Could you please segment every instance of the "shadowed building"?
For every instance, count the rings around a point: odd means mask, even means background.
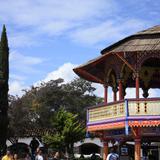
[[[8,109],[8,87],[9,69],[9,58],[8,60],[9,54],[8,42],[7,38],[5,25],[4,27],[3,25],[3,29],[0,41],[0,150],[1,152],[5,149],[6,145],[7,134],[8,122],[8,117],[7,113]]]
[[[92,132],[99,136],[103,142],[104,158],[105,160],[108,153],[108,141],[113,143],[118,142],[120,149],[122,148],[121,152],[128,152],[123,145],[130,141],[131,146],[130,149],[133,150],[133,154],[128,156],[132,156],[136,160],[141,160],[142,155],[148,157],[153,155],[155,159],[159,160],[158,147],[153,145],[160,141],[160,98],[148,98],[149,94],[149,89],[153,89],[160,88],[160,26],[156,26],[125,38],[101,51],[102,55],[97,58],[90,61],[89,62],[74,69],[74,72],[83,78],[89,81],[99,83],[104,86],[104,103],[87,109],[87,131]],[[126,93],[126,88],[135,88],[136,96],[131,99],[125,99]],[[108,103],[108,87],[111,87],[113,92],[113,102]],[[140,99],[139,89],[142,89],[143,93]],[[154,154],[150,152],[154,147],[156,148]]]

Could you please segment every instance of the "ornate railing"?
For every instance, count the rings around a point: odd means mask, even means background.
[[[150,98],[146,99],[125,99],[124,101],[120,101],[115,103],[112,103],[104,104],[88,108],[87,111],[87,124],[90,124],[109,120],[113,120],[121,118],[139,117],[151,116],[160,116],[160,98]]]
[[[132,99],[128,100],[128,106],[129,116],[159,116],[160,114],[160,99],[151,98],[149,99],[144,99],[136,100]]]
[[[88,122],[94,122],[110,119],[121,117],[125,116],[125,107],[124,102],[119,102],[121,103],[116,103],[107,105],[97,106],[99,107],[88,108]]]

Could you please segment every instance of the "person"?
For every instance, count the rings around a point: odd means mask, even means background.
[[[31,160],[31,158],[29,154],[27,152],[24,159],[27,160]]]
[[[16,139],[13,145],[13,153],[18,153],[18,139]],[[13,156],[14,156],[14,155],[13,154]]]
[[[56,152],[54,156],[53,160],[58,160],[60,156],[59,153],[60,152]]]
[[[34,159],[33,157],[35,157],[35,152],[38,147],[39,147],[39,144],[38,139],[37,141],[35,137],[34,136],[30,143],[30,145],[32,157]]]
[[[91,160],[95,160],[97,157],[95,153],[93,153],[91,157]]]
[[[16,154],[13,155],[13,160],[18,160],[18,155]]]
[[[109,153],[106,160],[119,160],[119,156],[116,152],[116,146],[114,146],[111,148],[110,155]]]
[[[52,152],[49,152],[48,159],[49,160],[53,160],[53,156],[54,157]]]
[[[2,157],[2,160],[12,160],[12,156],[10,151],[8,150],[7,149],[6,155]]]
[[[35,158],[35,160],[44,160],[42,153],[42,151],[43,150],[39,149],[37,154]]]

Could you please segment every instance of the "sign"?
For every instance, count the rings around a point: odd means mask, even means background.
[[[121,150],[121,156],[128,156],[128,147],[126,146],[122,146],[120,152]]]

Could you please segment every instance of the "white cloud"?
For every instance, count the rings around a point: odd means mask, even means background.
[[[25,76],[21,76],[16,74],[10,74],[9,77],[9,79],[19,81],[23,81],[27,78]]]
[[[25,93],[21,90],[23,89],[25,89],[29,88],[25,85],[24,84],[23,82],[19,81],[13,81],[9,83],[9,94],[14,95],[22,96],[21,95]]]
[[[77,42],[81,42],[81,43],[93,45],[100,42],[112,42],[116,40],[120,40],[120,39],[125,37],[125,36],[140,30],[143,29],[146,23],[144,21],[136,19],[130,19],[132,20],[122,21],[120,22],[119,20],[115,21],[116,20],[109,20],[93,26],[85,28],[81,28],[73,32],[73,33],[70,38]],[[120,24],[122,25],[117,25]]]
[[[16,3],[11,0],[7,0],[3,1],[0,1],[0,18],[2,23],[9,24],[13,24],[9,29],[11,37],[10,40],[10,44],[14,47],[27,46],[35,45],[37,40],[41,35],[45,34],[51,36],[57,36],[61,35],[66,36],[66,34],[70,34],[74,30],[78,28],[82,28],[87,25],[91,25],[94,22],[98,20],[103,16],[110,15],[117,10],[117,6],[114,0],[85,0],[68,0],[70,1],[63,0],[59,1],[55,0],[27,0],[29,1],[23,0],[17,0]]]
[[[37,68],[36,70],[34,66],[40,64],[45,60],[39,57],[30,56],[26,56],[16,51],[12,51],[10,54],[10,65],[11,67],[9,68],[16,69],[14,70],[19,71],[25,73],[30,73],[28,74],[40,72]]]
[[[149,92],[149,97],[160,97],[160,89],[150,89]]]
[[[68,0],[70,1],[63,0],[59,1],[55,0],[45,0],[47,1],[41,0],[27,0],[29,1],[23,0],[17,0],[16,3],[11,0],[8,0],[4,1],[0,1],[0,12],[1,18],[7,22],[9,21],[17,24],[20,26],[43,26],[47,24],[59,21],[60,22],[66,21],[71,22],[75,21],[75,22],[83,20],[87,20],[92,18],[101,17],[101,15],[109,15],[115,10],[116,6],[116,5],[113,0],[107,0],[109,1],[101,0],[80,0],[82,1],[76,0]]]
[[[66,81],[64,82],[67,83],[74,79],[74,78],[78,76],[73,72],[73,68],[74,68],[78,65],[70,63],[68,63],[70,62],[66,63],[59,67],[58,69],[47,74],[46,78],[43,78],[45,79],[41,81],[46,82],[47,82],[51,80],[54,80],[60,78],[62,78]]]
[[[66,63],[59,67],[58,69],[51,72],[47,74],[46,78],[45,78],[42,80],[35,83],[35,86],[39,85],[42,82],[47,82],[51,80],[54,80],[59,78],[63,78],[65,81],[65,83],[71,82],[73,79],[79,77],[73,72],[73,68],[77,67],[78,66],[77,64],[73,64],[69,62],[67,63]],[[104,97],[104,90],[103,85],[96,83],[92,83],[92,86],[96,88],[95,94],[100,97]],[[108,101],[111,102],[112,102],[113,98],[112,91],[111,87],[109,87],[108,92]]]
[[[11,36],[9,33],[9,39],[8,37],[9,42],[9,46],[12,48],[23,47],[30,47],[34,45],[38,45],[39,42],[35,41],[35,36],[34,38],[33,34],[22,32],[16,32],[14,29],[11,33]]]
[[[76,42],[85,44],[89,44],[93,45],[99,43],[103,41],[112,42],[141,29],[144,29],[146,25],[149,26],[149,22],[141,19],[137,19],[125,17],[120,17],[116,15],[121,8],[115,0],[80,0],[82,1],[76,0],[63,0],[59,1],[55,0],[27,0],[17,0],[16,3],[11,0],[6,0],[4,1],[0,1],[0,19],[4,22],[2,23],[11,24],[16,27],[15,31],[11,26],[10,33],[11,37],[10,40],[10,44],[14,47],[38,45],[40,36],[42,35],[55,37],[56,36],[64,36]]]
[[[63,78],[65,81],[65,83],[67,83],[71,81],[78,76],[73,72],[73,68],[77,67],[79,65],[73,64],[68,62],[59,67],[58,69],[51,72],[47,74],[47,75],[43,80],[39,81],[34,84],[36,86],[38,85],[42,82],[47,82],[51,80],[55,80],[59,78]],[[23,93],[22,89],[30,88],[24,84],[24,78],[26,77],[22,77],[17,75],[11,75],[10,85],[10,89],[9,93],[15,95],[22,95]],[[104,96],[104,90],[103,85],[96,83],[91,84],[96,88],[96,91],[94,93],[98,96],[103,98]],[[135,98],[136,93],[135,88],[127,88],[126,91],[126,97],[124,98]],[[149,92],[149,97],[158,97],[160,96],[159,91],[159,89],[150,89]],[[110,86],[108,89],[108,102],[112,102],[113,100],[113,94],[112,89]],[[142,99],[142,93],[143,93],[141,89],[140,90],[140,96]],[[118,100],[118,95],[119,93],[117,91],[117,98]]]
[[[36,74],[40,72],[41,73],[42,71],[35,68],[35,66],[40,64],[43,63],[44,60],[43,59],[39,57],[29,56],[24,55],[14,50],[10,54],[9,60],[10,64],[10,68],[9,83],[9,93],[13,95],[17,95],[21,96],[23,93],[22,89],[30,88],[27,86],[26,82],[28,78],[28,74],[30,76],[36,73]]]
[[[102,84],[95,83],[91,84],[94,85],[92,86],[96,88],[96,89],[94,93],[96,96],[104,98],[104,88]],[[113,97],[112,88],[110,87],[108,87],[108,95],[107,99],[108,97],[108,102],[112,102],[113,101]]]
[[[63,78],[65,81],[65,83],[67,83],[71,81],[76,77],[78,76],[73,72],[73,68],[74,68],[78,65],[70,63],[65,63],[56,70],[53,71],[47,74],[47,75],[43,80],[39,81],[34,84],[36,86],[38,85],[42,82],[47,82],[51,80],[54,80],[59,78]],[[24,84],[24,80],[23,78],[25,77],[20,77],[22,76],[12,74],[10,77],[11,77],[10,81],[10,85],[9,89],[10,87],[9,93],[13,95],[17,95],[21,96],[24,92],[23,93],[22,89],[26,89],[26,88],[28,89],[27,85]]]
[[[95,83],[93,83],[93,87],[97,88],[96,89],[95,94],[98,96],[103,98],[104,96],[104,90],[103,85]],[[136,98],[136,92],[135,88],[127,88],[126,90],[126,94],[125,98],[127,99],[132,98]],[[150,89],[149,92],[149,98],[154,97],[159,97],[160,95],[160,89]],[[113,102],[113,95],[112,88],[110,87],[108,87],[108,102]],[[142,93],[143,95],[143,92],[141,88],[140,91],[140,98],[143,98]],[[119,98],[119,92],[117,92],[117,101]]]
[[[135,88],[127,88],[126,93],[126,98],[135,98],[136,96],[136,92]],[[159,97],[160,95],[159,89],[149,89],[149,98],[154,97]],[[140,98],[143,98],[143,93],[142,89],[138,90],[140,91],[139,96],[140,94]]]
[[[76,26],[77,25],[72,22],[64,21],[55,21],[50,23],[49,23],[43,26],[41,26],[37,29],[39,29],[39,33],[40,32],[48,33],[48,35],[53,36],[55,35],[58,36],[63,34],[68,30]]]
[[[46,78],[45,78],[42,80],[35,83],[35,87],[36,86],[40,84],[42,83],[40,82],[47,82],[51,80],[55,80],[59,78],[63,78],[65,82],[66,83],[71,82],[73,79],[79,77],[74,73],[73,68],[74,68],[78,66],[77,64],[73,64],[69,62],[67,63],[66,63],[59,67],[58,69],[51,72],[47,74]],[[96,88],[95,94],[98,96],[102,97],[104,96],[104,92],[103,85],[95,83],[91,84]],[[110,95],[109,97],[109,101],[112,101],[112,99]],[[111,93],[111,89],[109,86],[109,94]]]
[[[15,60],[19,62],[20,64],[20,62],[24,64],[31,65],[33,65],[38,64],[43,62],[44,61],[40,58],[39,57],[25,56],[24,55],[19,53],[15,51],[13,51],[12,53],[11,51],[10,57],[10,61],[14,61]]]

